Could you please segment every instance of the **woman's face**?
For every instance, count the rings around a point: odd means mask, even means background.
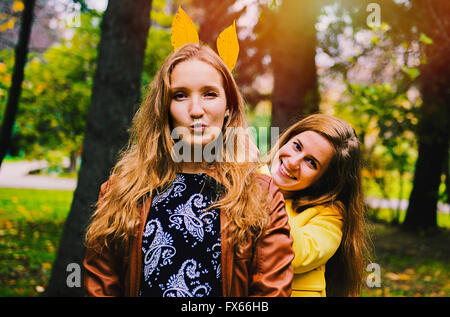
[[[172,98],[169,110],[172,123],[172,128],[182,128],[183,132],[183,140],[193,145],[205,145],[218,137],[222,129],[225,115],[227,111],[227,102],[221,73],[209,64],[196,59],[190,59],[175,66],[171,75],[171,94]],[[184,132],[188,134],[186,139]]]
[[[275,184],[279,187],[282,192],[291,192],[306,189],[317,181],[323,174],[326,170],[334,154],[334,148],[328,140],[316,132],[310,131],[305,131],[293,137],[283,146],[279,150],[274,157],[271,167],[271,174]]]

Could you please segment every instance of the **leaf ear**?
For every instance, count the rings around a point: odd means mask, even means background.
[[[184,10],[179,5],[178,11],[175,16],[172,23],[171,38],[171,42],[175,52],[177,50],[182,46],[189,43],[194,43],[199,44],[199,37],[194,23]]]
[[[236,29],[235,21],[233,21],[233,24],[221,32],[217,40],[217,49],[220,56],[225,63],[231,71],[234,69],[239,53],[239,44]]]

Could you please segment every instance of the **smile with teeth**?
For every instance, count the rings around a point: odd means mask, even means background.
[[[282,162],[280,164],[280,170],[282,173],[284,175],[294,180],[296,180],[298,179],[294,176],[288,171],[287,170],[284,166]]]

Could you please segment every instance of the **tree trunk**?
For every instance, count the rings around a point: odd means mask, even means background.
[[[272,126],[279,127],[281,132],[304,115],[317,111],[319,100],[315,58],[315,52],[317,44],[315,24],[319,14],[319,5],[311,1],[283,1],[279,9],[274,27],[271,52],[274,80],[274,87],[272,97]]]
[[[437,207],[441,177],[445,172],[447,162],[449,147],[449,122],[450,122],[448,101],[450,97],[449,86],[441,86],[436,80],[432,80],[429,84],[423,85],[422,92],[423,103],[421,111],[420,124],[418,138],[419,142],[418,153],[414,177],[413,188],[409,200],[409,204],[404,223],[404,228],[415,229],[430,229],[437,228]],[[450,84],[450,80],[441,77],[439,81]],[[434,73],[437,78],[440,74]]]
[[[419,147],[412,192],[410,196],[409,205],[404,223],[405,227],[413,229],[421,228],[428,229],[437,227],[437,206],[441,177],[445,172],[448,161],[450,122],[450,59],[448,53],[449,42],[447,37],[438,33],[443,38],[433,37],[434,44],[427,47],[427,63],[421,67],[421,73],[419,79],[423,103],[421,109],[418,136]]]
[[[9,90],[8,101],[6,107],[1,130],[0,133],[0,167],[10,145],[12,133],[21,93],[24,76],[24,69],[26,64],[33,19],[33,13],[35,4],[35,0],[25,0],[25,7],[22,16],[19,37],[15,50],[15,61],[12,78],[11,86]]]
[[[75,191],[70,213],[67,219],[46,295],[51,296],[79,296],[84,295],[83,288],[73,283],[67,283],[69,264],[73,263],[82,268],[82,263],[84,256],[84,237],[86,226],[93,211],[93,205],[97,200],[101,183],[107,180],[109,174],[117,159],[118,152],[126,143],[128,139],[128,129],[140,99],[141,79],[146,42],[150,25],[150,12],[152,1],[146,0],[116,0],[109,2],[101,26],[101,37],[99,48],[97,69],[94,79],[92,94],[92,101],[83,144],[82,163],[78,178],[78,184]]]
[[[69,159],[70,159],[69,163],[69,167],[67,169],[68,173],[76,171],[77,165],[78,152],[76,151],[72,151],[71,150]]]
[[[418,158],[416,164],[413,187],[409,200],[409,204],[403,226],[410,229],[428,229],[437,227],[437,207],[439,187],[441,181],[442,167],[446,156],[445,153],[448,149],[448,143],[442,142],[431,144],[422,140],[419,144]]]

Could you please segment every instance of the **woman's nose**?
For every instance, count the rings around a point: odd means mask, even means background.
[[[204,110],[202,106],[201,101],[199,97],[194,95],[191,99],[190,112],[191,117],[196,118],[202,117],[204,113]]]
[[[298,154],[297,152],[297,154],[292,156],[288,158],[286,166],[292,171],[296,171],[300,169],[300,163],[302,158],[302,154]]]

